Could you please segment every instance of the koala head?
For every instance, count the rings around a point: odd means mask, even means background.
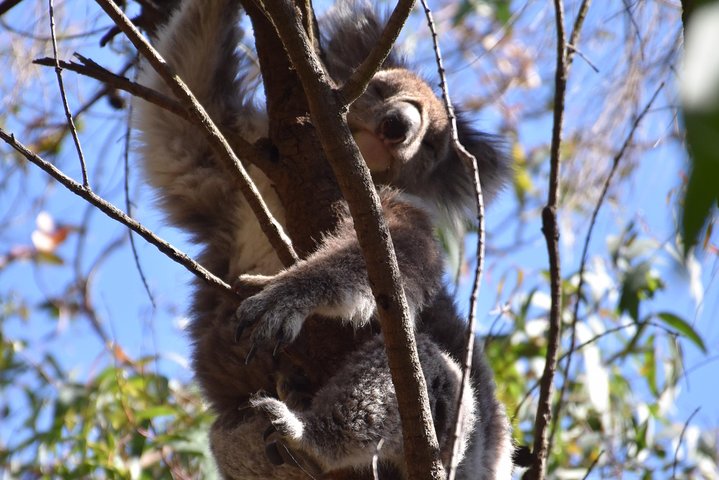
[[[420,197],[445,210],[453,218],[458,220],[467,216],[468,211],[474,211],[474,199],[471,175],[452,147],[449,121],[442,101],[427,81],[412,71],[408,63],[394,51],[370,82],[364,94],[351,105],[347,117],[348,123],[360,150],[377,183],[388,184]],[[327,71],[339,85],[344,83],[370,52],[382,33],[383,27],[373,10],[360,0],[343,0],[328,13],[322,23],[323,37]],[[477,158],[483,194],[488,201],[498,192],[511,175],[511,166],[502,153],[496,138],[474,129],[460,113],[457,123],[460,143]]]
[[[370,82],[366,91],[349,109],[348,122],[360,150],[376,180],[381,183],[392,183],[398,181],[404,168],[414,170],[429,168],[436,158],[448,155],[450,133],[448,120],[443,106],[426,82],[407,69],[394,68],[379,71]]]

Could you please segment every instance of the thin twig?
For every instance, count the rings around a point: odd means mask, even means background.
[[[582,480],[586,480],[589,476],[598,463],[600,459],[604,453],[604,450],[601,450],[597,456],[590,465],[587,470]]]
[[[581,57],[594,71],[595,73],[599,73],[600,71],[598,67],[592,62],[589,59],[584,53],[575,46],[573,44],[569,43],[567,46],[568,52],[575,53]]]
[[[572,320],[570,327],[570,342],[569,349],[566,355],[567,359],[563,371],[564,382],[561,387],[555,412],[549,442],[551,446],[559,422],[559,418],[568,383],[567,381],[576,341],[576,326],[578,322],[578,311],[582,292],[585,282],[585,272],[589,245],[600,208],[603,204],[610,185],[620,162],[631,142],[640,122],[648,112],[651,106],[664,86],[663,81],[635,120],[623,144],[612,160],[612,166],[603,186],[601,193],[592,213],[588,230],[584,240],[579,271],[579,279],[576,294],[577,298],[574,304]]]
[[[567,44],[566,61],[567,69],[569,69],[573,61],[573,55],[576,53],[586,60],[589,65],[596,71],[598,71],[589,60],[585,58],[578,49],[578,44],[583,25],[591,3],[591,0],[583,0],[580,6]]]
[[[478,230],[477,237],[475,274],[470,297],[469,308],[469,315],[466,329],[465,348],[462,369],[462,374],[457,406],[456,416],[454,420],[454,433],[450,438],[449,449],[451,455],[447,472],[447,480],[453,480],[458,466],[459,440],[462,436],[463,424],[461,419],[466,407],[464,400],[464,392],[469,386],[472,365],[475,335],[476,311],[476,305],[483,271],[484,255],[484,204],[479,177],[479,171],[476,158],[466,150],[459,140],[456,117],[451,99],[434,21],[427,0],[421,0],[430,30],[440,81],[443,99],[450,123],[454,150],[472,173],[473,185],[476,197],[477,219]]]
[[[93,61],[83,56],[76,53],[75,55],[82,63],[60,61],[60,66],[64,69],[69,70],[100,81],[107,85],[127,92],[173,113],[189,121],[193,120],[187,110],[180,102],[161,93],[130,80],[125,77],[116,74],[102,67]],[[49,58],[42,58],[32,61],[36,64],[46,66],[54,66],[53,60]]]
[[[372,50],[341,88],[341,93],[344,98],[347,105],[351,105],[365,90],[369,82],[377,71],[382,65],[391,51],[398,36],[415,4],[415,0],[399,0],[396,6],[388,20],[380,36]]]
[[[549,260],[551,305],[549,315],[549,331],[547,341],[547,350],[544,369],[540,386],[540,391],[534,429],[534,463],[525,474],[523,478],[533,480],[544,480],[548,453],[548,444],[547,427],[551,421],[552,413],[552,396],[560,343],[562,293],[561,288],[561,270],[558,241],[559,237],[557,222],[557,215],[559,188],[560,151],[567,76],[567,63],[564,21],[564,8],[562,0],[554,0],[557,35],[555,86],[552,139],[550,154],[550,174],[547,204],[542,211],[542,229],[546,241]]]
[[[62,69],[59,64],[57,43],[55,33],[55,28],[54,5],[53,0],[48,0],[50,24],[51,40],[53,51],[54,65],[63,106],[67,121],[78,155],[81,167],[83,186],[88,189],[90,188],[86,165],[78,134],[74,122],[67,98],[62,76]]]
[[[684,424],[677,442],[677,445],[675,450],[673,463],[672,470],[672,480],[676,479],[676,470],[678,463],[678,458],[679,450],[681,446],[686,430],[693,417],[697,414],[701,407],[697,407],[691,414],[687,419]]]
[[[229,294],[234,295],[232,288],[222,280],[194,261],[190,257],[156,235],[141,224],[84,186],[67,176],[53,165],[32,152],[24,145],[16,140],[13,134],[9,134],[0,127],[0,138],[30,161],[39,167],[62,184],[71,191],[103,211],[105,214],[130,228],[156,247],[163,253],[184,267],[199,278],[211,285]]]
[[[289,266],[297,262],[299,258],[292,246],[291,242],[282,227],[272,215],[251,178],[225,138],[202,106],[196,99],[185,83],[175,74],[167,63],[142,35],[120,8],[111,0],[95,0],[125,34],[178,98],[186,107],[198,125],[202,126],[212,147],[221,159],[225,161],[229,169],[237,174],[239,182],[238,186],[248,203],[270,243],[285,266]]]
[[[124,149],[124,183],[125,207],[127,215],[132,217],[132,202],[130,201],[129,184],[130,173],[129,162],[130,145],[132,129],[131,120],[133,116],[133,103],[131,102],[128,108],[128,112],[124,143],[123,147]],[[141,281],[153,308],[156,309],[156,303],[153,295],[150,289],[143,269],[140,262],[138,253],[134,238],[133,232],[129,230],[129,236],[131,249],[136,268],[140,277]]]

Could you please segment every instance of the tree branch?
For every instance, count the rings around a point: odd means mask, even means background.
[[[377,43],[370,53],[341,88],[341,93],[344,98],[347,105],[351,105],[365,90],[369,82],[377,71],[382,65],[391,51],[398,36],[415,4],[415,0],[399,0],[384,29]]]
[[[53,51],[53,61],[61,98],[68,125],[78,156],[80,162],[83,184],[86,189],[90,188],[85,159],[69,105],[62,76],[62,70],[58,58],[58,50],[56,38],[55,27],[54,7],[53,0],[49,0],[48,4],[50,24],[51,40]]]
[[[230,286],[190,258],[190,257],[156,235],[151,231],[104,199],[93,192],[88,188],[67,176],[53,165],[32,152],[24,145],[16,140],[13,134],[9,134],[0,127],[0,138],[30,161],[39,167],[66,187],[66,188],[101,210],[108,216],[127,226],[159,249],[164,254],[183,266],[197,277],[211,285],[231,295],[235,295]]]
[[[6,13],[11,9],[19,4],[22,0],[6,0],[1,3],[0,4],[0,16],[4,15]]]
[[[222,134],[204,109],[181,79],[174,72],[159,54],[141,34],[117,5],[111,0],[95,0],[125,34],[161,77],[185,106],[197,124],[201,126],[205,131],[210,144],[215,151],[226,163],[229,169],[238,175],[240,189],[259,222],[262,229],[284,265],[289,266],[299,260],[288,237],[281,226],[273,217],[249,175]]]
[[[437,34],[431,11],[426,0],[421,0],[430,30],[440,79],[440,85],[445,106],[450,122],[453,148],[472,174],[477,212],[477,223],[478,227],[476,253],[477,260],[470,298],[468,320],[466,330],[465,349],[462,367],[462,377],[458,401],[458,407],[454,421],[455,429],[454,433],[450,440],[450,449],[451,455],[447,474],[448,480],[453,480],[458,466],[459,440],[462,436],[462,430],[463,424],[460,420],[465,408],[464,401],[464,392],[469,386],[472,365],[475,336],[476,311],[476,305],[483,273],[485,236],[484,215],[484,204],[479,175],[478,163],[476,157],[467,151],[459,140],[456,117],[450,96]]]
[[[403,435],[408,475],[414,479],[430,478],[435,479],[444,477],[444,470],[439,457],[439,448],[432,423],[426,387],[414,340],[414,334],[390,236],[382,214],[378,195],[369,172],[353,139],[346,121],[344,99],[340,92],[334,89],[305,32],[298,13],[289,1],[268,1],[264,5],[296,70],[306,93],[314,125],[352,215],[359,243],[364,256],[370,282],[375,297],[403,427]]]
[[[161,107],[189,121],[193,120],[185,107],[178,101],[159,92],[132,81],[125,77],[114,73],[104,68],[92,60],[76,53],[75,55],[82,63],[59,61],[59,66],[64,69],[98,80],[104,84],[129,93],[148,102]],[[33,64],[55,67],[54,59],[46,57],[33,60]]]
[[[553,124],[550,160],[550,173],[547,205],[542,209],[542,228],[546,241],[549,260],[551,305],[549,315],[549,330],[547,342],[547,351],[544,369],[540,385],[540,392],[534,429],[534,462],[524,476],[526,480],[544,480],[548,453],[548,441],[547,428],[552,418],[552,397],[560,344],[561,314],[562,295],[561,288],[561,270],[558,241],[559,237],[557,222],[558,195],[559,189],[560,150],[567,76],[567,63],[564,21],[564,9],[562,0],[554,0],[557,35],[557,43]]]
[[[190,122],[195,123],[195,119],[188,111],[182,103],[155,90],[142,85],[123,76],[113,73],[90,59],[75,52],[74,56],[82,63],[59,61],[60,67],[97,80],[110,87],[127,92],[134,96],[160,107]],[[234,131],[222,132],[230,144],[233,150],[238,152],[246,161],[255,164],[261,164],[267,161],[263,152]],[[33,64],[54,67],[54,59],[46,57],[33,60]]]

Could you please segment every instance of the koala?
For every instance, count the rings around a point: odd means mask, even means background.
[[[169,112],[140,100],[136,107],[135,125],[140,134],[139,150],[145,174],[170,222],[187,232],[203,249],[198,260],[215,274],[236,285],[246,299],[240,301],[200,282],[196,283],[189,334],[192,341],[194,374],[217,418],[210,432],[211,448],[222,476],[229,479],[370,478],[373,458],[380,463],[380,478],[406,478],[399,413],[376,316],[376,307],[352,221],[345,206],[336,229],[325,233],[313,253],[285,270],[266,239],[254,215],[198,128]],[[472,179],[451,147],[449,124],[443,105],[427,82],[411,70],[407,62],[393,52],[348,112],[348,123],[376,184],[396,254],[415,332],[443,462],[447,462],[460,388],[465,325],[442,282],[443,258],[434,234],[438,226],[458,232],[473,217]],[[239,0],[184,0],[157,34],[154,45],[172,68],[183,79],[218,125],[255,143],[267,136],[267,115],[254,103],[246,82],[247,61],[236,52],[241,38]],[[502,479],[511,478],[513,448],[509,424],[481,349],[476,349],[464,416],[457,478]],[[337,84],[343,83],[371,50],[383,28],[373,10],[358,1],[347,0],[334,7],[320,24],[326,69]],[[301,383],[319,366],[287,367],[285,347],[296,345],[307,317],[315,314],[352,326],[342,344],[350,346],[341,358],[319,384],[307,389]],[[459,118],[461,142],[478,158],[483,195],[490,200],[501,188],[512,170],[494,140]],[[284,224],[286,212],[270,180],[257,166],[246,167],[276,219]],[[144,67],[138,81],[170,96],[170,91],[150,67]]]

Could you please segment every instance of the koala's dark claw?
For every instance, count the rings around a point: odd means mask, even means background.
[[[264,431],[263,436],[263,441],[267,441],[270,436],[275,433],[276,433],[276,430],[274,426],[271,425]]]
[[[280,451],[281,446],[278,445],[278,442],[273,442],[265,445],[265,454],[270,463],[277,466],[282,465],[286,462],[285,461]]]
[[[278,340],[275,344],[272,354],[273,358],[276,358],[281,348],[282,348],[288,343],[281,340]]]
[[[256,346],[253,344],[248,352],[245,358],[245,365],[249,365],[253,358],[254,358],[256,351]]]
[[[236,328],[234,336],[234,339],[235,343],[239,343],[239,342],[246,327],[246,323],[241,321]]]

